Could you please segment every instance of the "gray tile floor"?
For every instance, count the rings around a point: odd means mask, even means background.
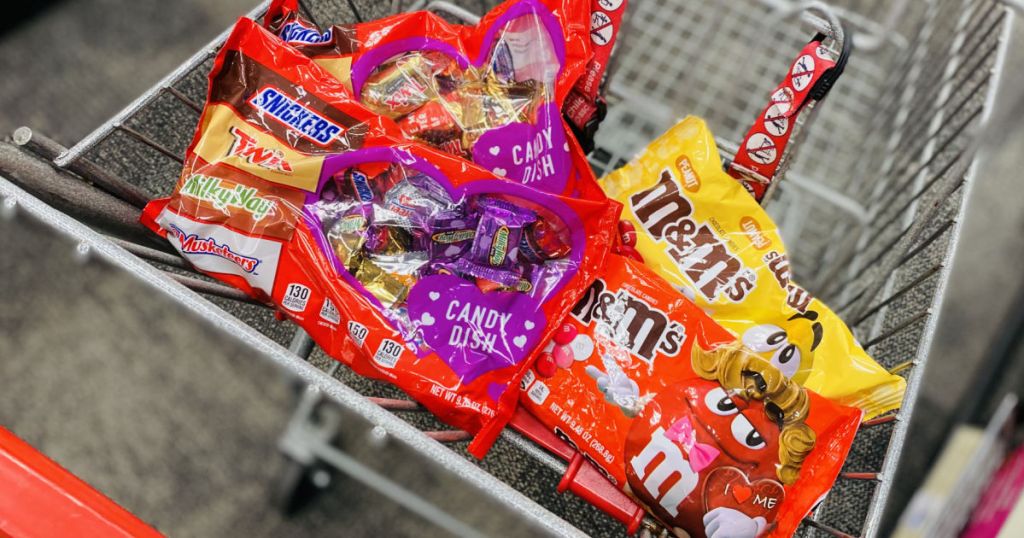
[[[178,319],[162,317],[159,307],[147,313],[136,302],[146,294],[129,290],[125,281],[90,278],[87,270],[76,280],[55,280],[45,271],[48,256],[68,256],[67,249],[30,234],[19,238],[0,236],[0,418],[1,423],[172,536],[364,535],[374,533],[395,536],[431,534],[418,520],[376,496],[334,492],[294,519],[282,519],[266,504],[267,486],[278,465],[273,445],[290,408],[289,392],[277,373],[229,349],[213,352],[204,346],[202,329]],[[118,110],[250,7],[246,0],[158,2],[154,1],[67,0],[28,24],[0,38],[0,134],[28,124],[69,145]],[[1021,284],[1020,270],[1024,257],[1024,196],[1019,194],[1024,130],[1017,131],[987,157],[976,179],[934,350],[901,472],[895,505],[910,494],[963,395],[970,393],[970,379]],[[1019,34],[1010,58],[1010,72],[1024,65],[1024,49]]]

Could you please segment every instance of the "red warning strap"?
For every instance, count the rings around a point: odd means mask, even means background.
[[[828,89],[818,85],[828,74],[834,79],[839,73],[832,71],[837,64],[834,53],[822,46],[823,35],[819,35],[805,46],[792,64],[783,81],[772,91],[768,102],[745,136],[728,170],[729,174],[740,180],[758,202],[762,202],[779,167],[793,133],[797,115],[811,100],[820,100]]]

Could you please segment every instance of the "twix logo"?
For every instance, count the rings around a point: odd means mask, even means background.
[[[668,243],[667,253],[709,302],[713,302],[723,295],[735,302],[742,301],[756,285],[756,274],[744,265],[738,257],[732,254],[726,243],[707,222],[697,222],[693,217],[693,205],[681,190],[671,171],[666,168],[657,184],[630,197],[630,205],[640,224],[656,241]]]
[[[256,138],[233,126],[228,129],[234,140],[228,152],[228,156],[236,156],[251,164],[273,171],[288,173],[293,171],[292,166],[284,157],[284,153],[278,149],[270,149],[259,146]]]
[[[673,356],[679,353],[682,343],[686,337],[686,327],[675,321],[670,320],[666,314],[625,290],[609,291],[605,282],[598,278],[571,311],[571,315],[585,325],[596,324],[610,329],[610,337],[618,344],[628,349],[632,354],[649,363],[653,361],[659,353],[665,356]]]

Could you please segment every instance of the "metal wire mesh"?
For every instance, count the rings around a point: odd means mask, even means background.
[[[988,112],[1011,13],[995,1],[939,0],[906,3],[898,12],[886,1],[844,2],[834,3],[849,25],[861,30],[865,52],[855,52],[842,78],[824,103],[771,209],[780,223],[801,281],[831,303],[877,360],[911,380],[906,407],[898,414],[867,424],[858,435],[840,481],[801,531],[801,535],[874,535],[901,448],[922,365],[926,359],[957,233],[974,155],[972,132]],[[722,142],[738,142],[811,31],[790,14],[797,6],[781,0],[706,3],[695,0],[635,0],[616,57],[618,70],[612,80],[609,114],[598,137],[599,150],[591,157],[598,168],[610,168],[636,152],[685,113],[703,115]],[[205,95],[206,77],[218,44],[217,40],[147,94],[58,159],[57,165],[70,168],[87,161],[154,196],[170,194]],[[554,495],[559,466],[510,436],[500,442],[482,466],[590,535],[621,535],[621,527],[572,495]],[[409,6],[407,1],[303,0],[302,9],[319,24],[369,20]],[[213,299],[220,306],[283,346],[289,343],[293,330],[274,320],[268,309],[224,298]],[[333,377],[371,397],[402,398],[393,388],[333,368]],[[433,431],[442,428],[433,418],[404,404],[386,404],[421,429]],[[478,14],[496,2],[468,0],[458,3]],[[316,350],[310,362],[325,370],[334,362]],[[215,295],[230,296],[230,291],[206,284]],[[189,272],[161,264],[181,277]]]

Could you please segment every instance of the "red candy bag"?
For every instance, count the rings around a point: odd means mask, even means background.
[[[612,481],[635,498],[679,536],[728,536],[732,537],[789,536],[835,481],[859,424],[862,411],[830,402],[790,381],[769,362],[748,351],[701,310],[645,266],[618,255],[611,255],[605,272],[573,310],[533,370],[524,377],[522,403],[536,417],[574,445]],[[549,353],[557,368],[544,372]]]
[[[403,140],[395,124],[368,111],[352,99],[347,90],[318,66],[248,19],[241,19],[218,56],[210,77],[209,95],[173,196],[147,205],[142,218],[150,228],[162,234],[198,269],[273,304],[309,333],[326,352],[363,375],[391,381],[449,424],[478,434],[470,451],[482,456],[517,405],[516,384],[542,343],[589,285],[608,251],[619,208],[616,203],[566,199],[495,177],[487,171],[448,154]]]
[[[495,173],[549,193],[603,197],[591,186],[592,176],[584,154],[561,115],[562,104],[591,59],[588,4],[566,0],[508,0],[492,10],[475,26],[454,25],[427,11],[398,14],[375,21],[333,27],[323,32],[299,17],[296,0],[276,0],[264,20],[268,28],[291,45],[325,66],[373,111],[396,120],[408,137],[466,158]]]

